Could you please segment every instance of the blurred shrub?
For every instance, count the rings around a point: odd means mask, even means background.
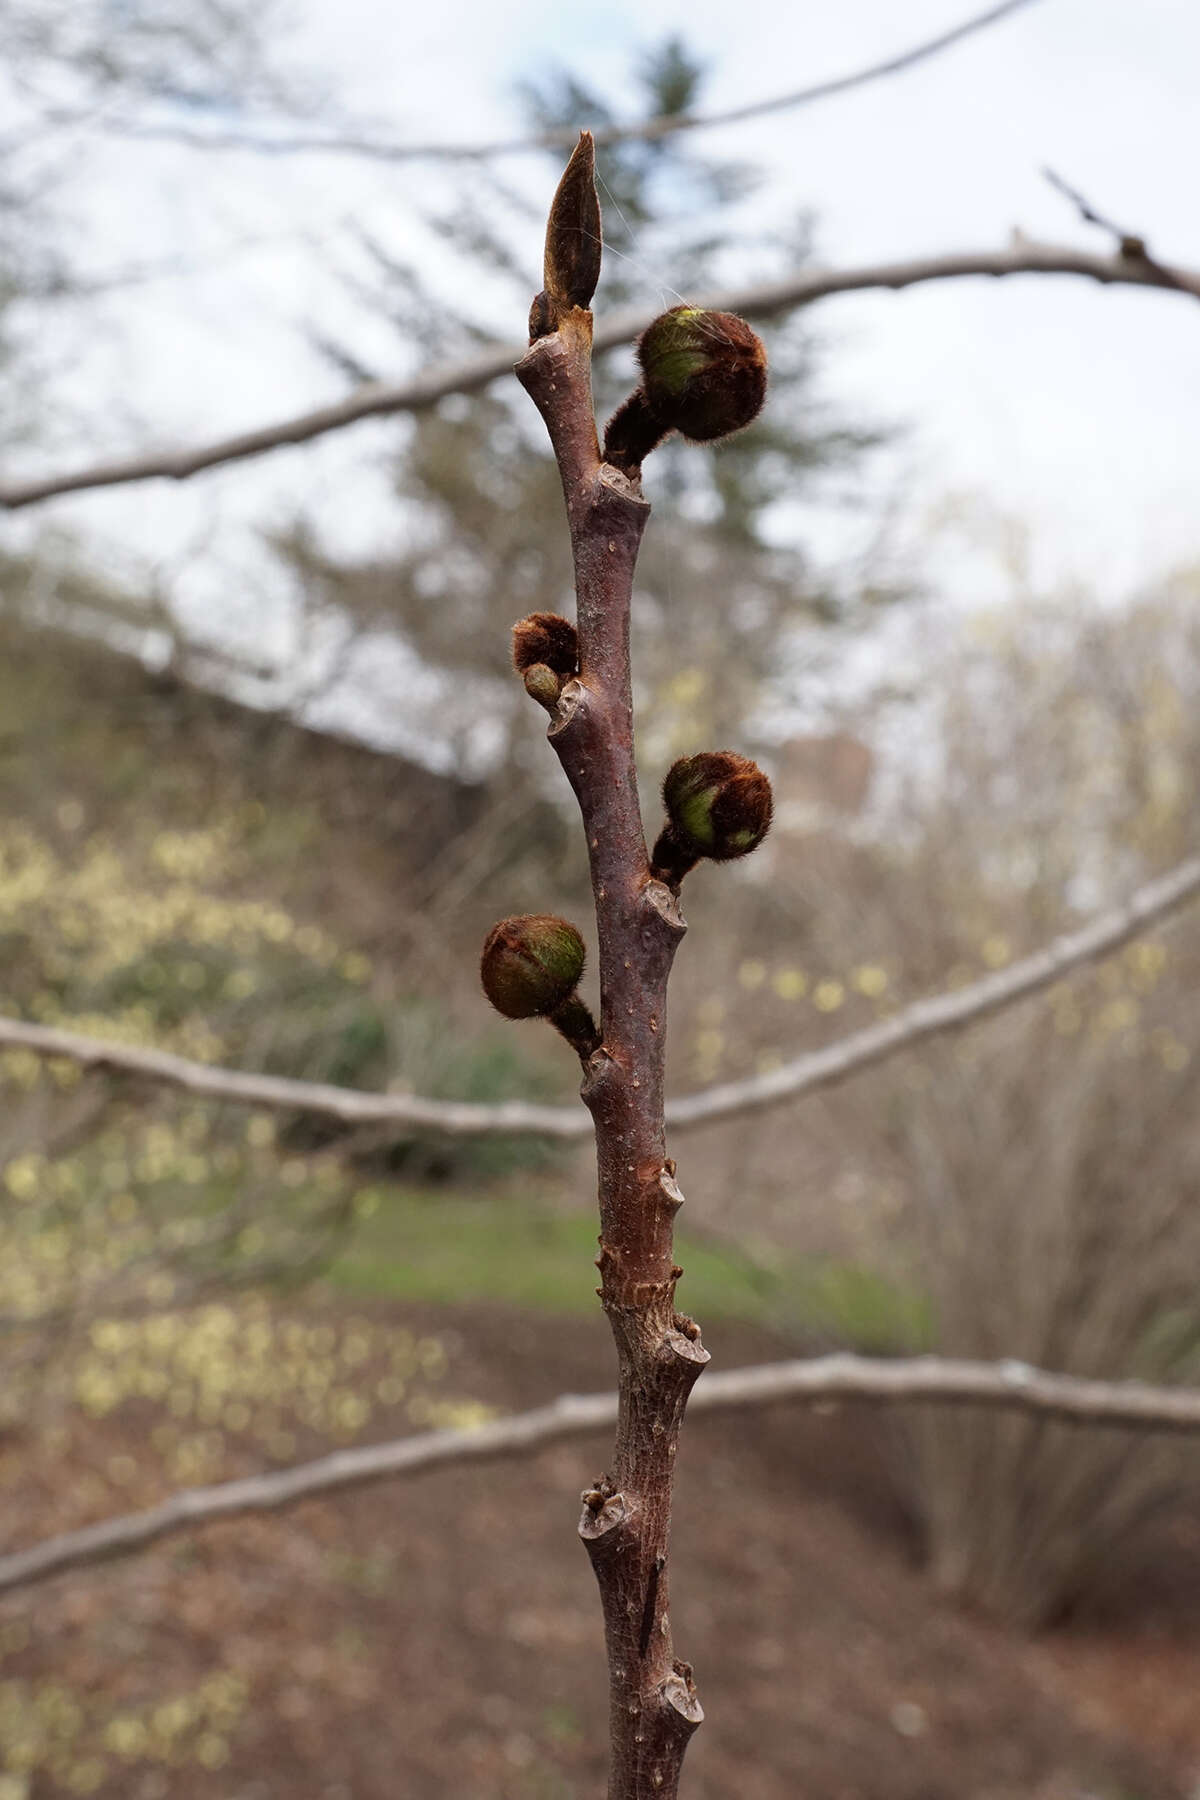
[[[876,1160],[904,1194],[894,1236],[895,1253],[930,1301],[935,1347],[949,1354],[1024,1361],[1085,1376],[1193,1382],[1200,1373],[1200,1208],[1200,1120],[1194,1077],[1200,1050],[1200,930],[1191,914],[962,1037],[933,1043],[870,1079],[858,1096]],[[1188,610],[1163,602],[1098,622],[1069,611],[1011,617],[946,670],[938,761],[945,779],[923,783],[904,816],[909,849],[888,889],[891,932],[913,992],[1006,964],[1112,894],[1159,871],[1195,846],[1200,815],[1193,770],[1200,765],[1200,635]],[[1157,1511],[1200,1495],[1200,1450],[1186,1442],[1070,1427],[1032,1418],[932,1409],[903,1420],[911,1494],[924,1522],[931,1570],[940,1589],[1011,1620],[1035,1626],[1068,1612],[1121,1544]]]
[[[235,775],[246,721],[209,720],[204,753],[221,772],[198,774],[195,734],[159,747],[130,731],[128,713],[82,708],[54,663],[33,662],[43,699],[0,751],[0,1012],[127,1043],[153,1045],[199,1060],[377,1090],[393,1087],[474,1100],[561,1093],[559,1060],[514,1035],[473,1036],[474,1019],[451,984],[444,1002],[406,991],[405,968],[368,954],[343,931],[336,897],[356,898],[352,856],[342,848],[344,890],[329,886],[314,803],[285,791],[273,806],[249,797]],[[516,1167],[542,1167],[548,1152],[528,1139],[504,1145],[357,1134],[299,1117],[254,1115],[240,1107],[202,1104],[154,1087],[9,1050],[0,1054],[0,1338],[5,1416],[19,1416],[51,1344],[64,1349],[97,1313],[131,1317],[253,1282],[297,1282],[323,1267],[351,1233],[368,1181],[382,1174],[475,1180]],[[375,838],[365,833],[360,888],[374,879]],[[15,719],[23,719],[21,683],[12,680]],[[133,794],[124,794],[122,769],[136,774]]]
[[[1200,1380],[1200,1111],[1195,1100],[1200,1051],[1200,920],[1194,910],[1009,1012],[803,1101],[708,1131],[700,1183],[710,1183],[717,1229],[827,1254],[835,1271],[851,1271],[838,1335],[876,1346],[1025,1361],[1086,1376]],[[688,1085],[751,1075],[895,1012],[908,1002],[996,971],[1189,854],[1200,840],[1200,637],[1196,577],[1185,575],[1155,598],[1112,616],[1039,600],[924,639],[919,692],[860,726],[904,750],[879,765],[864,813],[793,825],[785,779],[768,880],[738,896],[749,926],[741,944],[720,935],[721,893],[698,888],[687,909],[706,947],[702,964],[681,955],[673,1042]],[[1193,1445],[956,1409],[897,1414],[898,1465],[938,1586],[972,1604],[1031,1625],[1063,1614],[1149,1515],[1200,1493],[1200,1451]],[[692,1202],[697,1185],[685,1149],[684,1183]]]
[[[217,1481],[377,1437],[441,1426],[465,1428],[491,1417],[494,1409],[462,1387],[454,1334],[414,1330],[365,1312],[331,1314],[310,1303],[256,1295],[163,1310],[142,1319],[96,1315],[44,1383],[39,1428],[0,1452],[0,1484],[8,1522],[36,1520],[39,1536],[154,1504],[181,1486]],[[179,1597],[196,1544],[176,1539],[154,1582],[166,1585],[170,1644],[134,1656],[124,1641],[112,1675],[112,1609],[102,1592],[72,1612],[73,1644],[45,1643],[42,1595],[16,1596],[0,1621],[0,1800],[31,1800],[35,1794],[178,1792],[192,1779],[213,1781],[238,1750],[253,1752],[255,1717],[272,1710],[271,1669],[249,1630],[229,1627],[254,1584],[226,1552],[203,1580],[204,1598],[196,1609]],[[318,1526],[306,1554],[310,1577],[322,1569],[358,1592],[385,1592],[394,1576],[387,1545],[357,1555],[328,1546]],[[335,1677],[340,1647],[331,1640],[329,1666],[305,1665],[305,1692]],[[146,1612],[125,1608],[119,1622],[126,1632],[146,1629]],[[100,1626],[100,1663],[89,1668],[87,1642],[92,1622]]]

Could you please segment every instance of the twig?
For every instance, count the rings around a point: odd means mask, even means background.
[[[1052,169],[1047,167],[1043,169],[1044,178],[1074,205],[1083,221],[1107,231],[1115,238],[1119,255],[1133,265],[1142,267],[1155,273],[1161,279],[1163,286],[1178,288],[1187,286],[1178,271],[1173,270],[1151,254],[1144,236],[1124,229],[1094,208],[1081,192],[1068,183]]]
[[[1116,241],[1123,255],[1145,255],[1145,239],[1139,234],[1130,233],[1093,208],[1084,195],[1047,165],[1042,171],[1044,178],[1074,206],[1083,222],[1094,225],[1110,233]]]
[[[586,1491],[579,1529],[600,1588],[609,1669],[610,1753],[609,1800],[675,1799],[685,1746],[703,1717],[687,1665],[675,1659],[670,1621],[668,1561],[674,1457],[687,1397],[708,1359],[697,1327],[674,1311],[673,1221],[682,1200],[665,1148],[664,1097],[667,982],[685,926],[675,896],[650,873],[641,817],[633,739],[630,616],[634,569],[649,508],[637,483],[601,460],[591,396],[592,315],[587,309],[599,270],[599,233],[583,234],[578,221],[596,211],[592,141],[585,132],[556,193],[547,233],[544,285],[531,314],[531,345],[516,371],[547,427],[561,476],[575,571],[579,675],[564,686],[548,734],[579,804],[587,842],[596,915],[601,999],[601,1046],[586,1060],[582,1094],[596,1129],[600,1223],[600,1295],[617,1348],[619,1376],[616,1440],[610,1470]]]
[[[963,1028],[1043,990],[1084,964],[1110,954],[1187,905],[1200,894],[1200,856],[1136,890],[1128,900],[1010,965],[965,986],[910,1003],[892,1015],[815,1051],[803,1052],[769,1073],[710,1087],[666,1103],[666,1121],[677,1130],[778,1105],[835,1083],[935,1035]],[[279,1110],[308,1112],[350,1125],[385,1125],[457,1136],[533,1134],[566,1141],[588,1137],[591,1123],[578,1108],[512,1102],[486,1105],[397,1094],[373,1094],[336,1086],[230,1070],[160,1051],[121,1044],[20,1020],[0,1017],[0,1047],[22,1048],[46,1059],[62,1058],[86,1066],[181,1088],[199,1098]]]
[[[272,136],[247,130],[197,131],[177,126],[128,123],[118,120],[104,122],[103,130],[122,136],[178,143],[189,148],[250,151],[272,155],[323,154],[351,155],[390,162],[437,159],[451,161],[476,160],[517,153],[573,149],[578,135],[575,128],[555,129],[527,137],[483,144],[387,143],[368,136],[291,133],[285,136]],[[659,115],[644,122],[598,128],[592,134],[597,149],[624,142],[657,141],[675,133],[727,125],[824,100],[911,68],[1030,5],[1034,0],[1004,0],[935,37],[858,70],[789,93],[718,113]]]
[[[352,1448],[285,1470],[182,1491],[145,1511],[101,1521],[0,1557],[0,1594],[30,1587],[67,1571],[140,1552],[160,1539],[241,1515],[273,1511],[381,1481],[453,1466],[534,1453],[559,1442],[610,1429],[618,1416],[616,1394],[563,1395],[547,1406],[464,1430],[436,1430],[380,1444]],[[1110,1382],[1044,1372],[1021,1362],[985,1363],[928,1356],[887,1361],[837,1354],[709,1374],[691,1396],[690,1414],[742,1410],[782,1403],[907,1405],[937,1403],[978,1406],[1057,1419],[1077,1426],[1186,1434],[1200,1433],[1200,1391],[1157,1387],[1139,1382]]]
[[[0,506],[13,510],[63,494],[157,478],[184,480],[208,469],[311,440],[369,418],[425,410],[451,394],[476,392],[510,373],[519,347],[509,346],[397,383],[369,383],[327,406],[190,449],[146,452],[43,476],[0,481]],[[956,253],[832,271],[807,271],[767,284],[732,289],[702,297],[696,304],[753,318],[772,317],[837,294],[876,289],[899,290],[926,282],[983,276],[999,278],[1027,274],[1080,276],[1100,283],[1182,292],[1200,300],[1200,272],[1117,256],[1104,257],[1067,246],[1041,245],[1024,241],[1006,250]],[[616,315],[594,334],[593,350],[608,349],[632,340],[651,322],[651,314],[639,310]]]

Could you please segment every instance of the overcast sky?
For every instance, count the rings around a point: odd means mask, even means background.
[[[825,346],[822,391],[850,414],[904,423],[904,441],[872,474],[872,506],[895,494],[903,539],[920,544],[931,579],[985,596],[1004,587],[939,519],[1013,519],[1029,529],[1034,578],[1118,596],[1173,565],[1200,561],[1195,472],[1200,463],[1200,311],[1182,296],[1098,288],[1070,278],[1029,277],[999,283],[978,280],[827,300],[811,316]],[[818,105],[702,134],[696,148],[761,164],[769,176],[755,203],[759,219],[790,219],[802,205],[816,210],[819,261],[839,264],[1006,245],[1012,231],[1107,252],[1110,240],[1081,223],[1039,173],[1048,162],[1166,259],[1200,267],[1195,138],[1200,76],[1200,7],[1175,0],[1038,0],[1007,20],[917,69]],[[91,220],[90,257],[99,268],[180,255],[200,265],[190,279],[161,280],[56,320],[89,440],[55,450],[68,463],[144,442],[193,442],[286,415],[339,392],[337,378],[311,355],[300,326],[333,300],[319,278],[320,253],[352,216],[400,243],[430,173],[418,163],[390,169],[327,158],[268,159],[111,144],[80,167],[78,192]],[[583,8],[532,0],[515,9],[458,0],[420,9],[375,0],[298,0],[287,52],[296,68],[318,70],[342,110],[400,138],[467,140],[522,132],[515,82],[556,62],[572,64],[622,103],[638,52],[676,30],[709,61],[706,109],[721,110],[850,70],[952,25],[973,10],[970,0],[843,0],[838,8],[763,0],[642,0]],[[67,527],[101,533],[115,556],[126,546],[177,558],[183,587],[199,600],[242,578],[246,525],[286,515],[299,500],[335,510],[346,536],[367,545],[396,529],[380,483],[365,472],[395,426],[372,423],[314,450],[289,451],[175,488],[163,483],[55,501],[7,528]],[[801,522],[823,556],[850,550],[862,526],[830,508],[809,510]],[[545,163],[514,157],[512,180],[545,184]],[[644,301],[656,304],[672,272],[646,265]],[[402,349],[391,345],[385,374],[405,371]],[[530,288],[538,283],[536,245],[530,240]]]

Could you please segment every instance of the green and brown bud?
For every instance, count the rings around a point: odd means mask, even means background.
[[[761,409],[766,393],[767,366],[764,345],[746,322],[738,316],[682,305],[658,317],[640,338],[637,353],[649,406],[659,419],[692,441],[708,442],[748,427]]]
[[[546,710],[552,717],[556,716],[564,680],[543,663],[536,663],[524,673],[523,680],[526,692]]]
[[[513,661],[529,695],[545,708],[552,717],[556,714],[560,694],[566,682],[576,673],[578,664],[578,644],[575,626],[568,620],[556,614],[539,612],[520,620],[513,628]]]
[[[481,956],[481,981],[488,999],[502,1015],[514,1020],[551,1014],[576,989],[584,969],[585,949],[580,933],[568,921],[553,915],[522,915],[500,921],[489,931]]]
[[[736,315],[683,305],[660,315],[641,336],[636,350],[642,374],[641,384],[611,419],[605,433],[605,460],[631,473],[672,429],[694,442],[710,442],[749,426],[762,408],[766,392],[767,366],[764,345],[747,323]]]
[[[769,780],[753,761],[731,751],[703,753],[678,760],[669,770],[663,785],[663,798],[671,825],[683,841],[699,855],[716,860],[730,860],[752,852],[766,835],[772,819],[773,801]]]
[[[565,618],[550,612],[536,612],[517,622],[512,629],[512,651],[514,668],[522,675],[535,666],[544,665],[557,675],[566,678],[576,674],[578,666],[578,641],[575,625]]]
[[[492,927],[484,943],[480,966],[481,980],[487,998],[502,1015],[511,1020],[545,1016],[585,1059],[598,1047],[600,1039],[590,1012],[576,991],[584,969],[585,951],[580,933],[568,921],[553,915],[523,915],[502,920]]]
[[[753,761],[730,751],[703,753],[675,762],[662,784],[667,821],[653,852],[651,873],[676,888],[698,859],[732,860],[750,853],[762,842],[772,822],[773,800],[769,780]]]

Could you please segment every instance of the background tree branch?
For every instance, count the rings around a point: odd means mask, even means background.
[[[1045,989],[1075,968],[1109,954],[1190,903],[1200,892],[1199,856],[1136,890],[1129,899],[1018,961],[965,986],[913,1002],[896,1013],[816,1051],[803,1052],[769,1073],[711,1087],[666,1103],[666,1123],[679,1129],[776,1105],[830,1085],[937,1034],[960,1029]],[[531,1133],[562,1140],[586,1138],[592,1128],[586,1115],[575,1108],[512,1101],[489,1105],[439,1100],[406,1094],[372,1094],[343,1087],[221,1068],[162,1051],[112,1042],[22,1020],[0,1017],[0,1047],[22,1048],[48,1060],[57,1058],[182,1089],[196,1096],[275,1110],[308,1112],[350,1125],[394,1124],[459,1136]]]
[[[162,1538],[249,1513],[272,1511],[380,1481],[450,1466],[533,1453],[559,1442],[610,1429],[618,1416],[615,1393],[565,1394],[546,1406],[463,1430],[436,1430],[378,1444],[341,1450],[286,1470],[178,1492],[155,1507],[102,1521],[0,1557],[0,1593],[31,1587],[64,1572],[140,1552]],[[738,1410],[796,1401],[817,1405],[845,1402],[904,1406],[933,1403],[983,1407],[1072,1423],[1142,1432],[1191,1434],[1200,1432],[1200,1391],[1159,1387],[1136,1381],[1107,1382],[1046,1372],[1020,1362],[987,1363],[930,1356],[881,1360],[840,1353],[708,1374],[690,1395],[689,1414]]]
[[[344,134],[292,133],[276,136],[247,129],[200,131],[172,125],[146,125],[110,118],[101,127],[110,134],[182,144],[196,149],[247,150],[270,155],[339,154],[390,162],[418,160],[471,161],[518,153],[573,150],[577,137],[575,128],[552,130],[521,138],[474,144],[423,143],[390,143],[359,133]],[[942,33],[867,66],[785,94],[724,111],[701,114],[688,112],[661,115],[648,120],[592,130],[597,149],[624,142],[656,142],[676,133],[728,125],[817,102],[908,70],[1031,5],[1036,0],[1003,0]]]
[[[156,478],[183,480],[214,467],[313,439],[368,418],[425,410],[451,394],[476,392],[510,373],[521,346],[508,345],[401,382],[364,384],[340,400],[278,422],[241,432],[193,449],[146,452],[43,476],[0,481],[0,506],[13,510],[62,494]],[[842,270],[802,271],[783,280],[701,296],[695,305],[765,319],[834,295],[880,288],[898,290],[927,282],[981,276],[998,278],[1026,274],[1080,276],[1105,285],[1121,285],[1183,293],[1200,300],[1200,271],[1169,267],[1142,257],[1102,256],[1068,246],[1042,245],[1022,239],[1007,250],[953,253]],[[598,352],[633,340],[651,323],[651,312],[619,312],[595,331],[594,348]]]

